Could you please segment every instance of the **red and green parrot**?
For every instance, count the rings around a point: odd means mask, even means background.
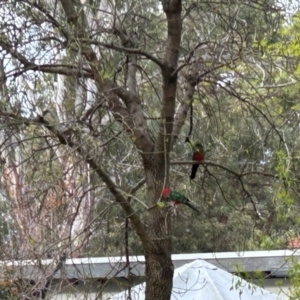
[[[170,191],[167,187],[163,189],[163,196],[164,198],[168,198],[172,201],[173,201],[175,205],[182,204],[183,204],[189,207],[195,211],[199,213],[200,213],[200,211],[196,209],[193,205],[190,204],[190,200],[184,196],[184,195],[179,192],[175,191]]]
[[[196,142],[193,146],[194,151],[193,154],[192,160],[197,161],[203,161],[205,158],[205,152],[203,147],[201,143],[200,142]],[[193,164],[192,167],[190,178],[193,179],[195,178],[196,174],[197,171],[199,166],[198,164]]]

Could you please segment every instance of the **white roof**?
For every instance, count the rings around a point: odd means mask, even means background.
[[[207,260],[214,259],[246,258],[269,257],[281,257],[300,256],[300,250],[290,250],[286,249],[286,250],[255,251],[231,252],[198,253],[182,254],[172,254],[172,261],[190,260],[201,259]],[[72,265],[87,264],[98,264],[107,263],[126,262],[126,256],[113,256],[111,257],[98,257],[76,258],[71,258],[66,260],[66,264]],[[34,260],[24,260],[20,261],[0,261],[0,266],[4,264],[7,265],[19,264],[26,265],[34,265],[38,262]],[[139,256],[129,256],[129,262],[145,262],[145,257],[141,255]],[[53,264],[54,259],[49,259],[45,260],[41,260],[41,264],[44,265]]]
[[[286,250],[274,250],[272,251],[258,251],[236,252],[204,253],[182,254],[176,254],[172,255],[172,260],[175,268],[180,267],[197,259],[202,259],[218,267],[226,270],[230,272],[237,272],[236,265],[241,266],[245,272],[253,272],[257,270],[271,272],[273,276],[284,277],[287,275],[288,265],[288,261],[291,256],[300,258],[300,251]],[[60,270],[55,274],[55,278],[64,278],[62,277],[83,279],[92,278],[102,278],[125,277],[128,275],[128,266],[132,275],[139,276],[145,276],[145,260],[144,256],[130,256],[129,259],[130,264],[127,266],[126,261],[126,257],[122,256],[116,257],[75,258],[66,259],[63,275]],[[7,270],[19,277],[33,279],[40,276],[40,273],[46,274],[52,274],[53,270],[59,261],[52,259],[38,261],[34,260],[12,261],[0,261],[0,270]]]
[[[187,264],[175,270],[173,280],[173,286],[171,300],[203,300],[201,299],[210,300],[278,300],[282,298],[270,292],[229,273],[203,260],[195,260],[194,262]],[[131,294],[132,300],[144,300],[145,296],[144,292],[145,288],[145,283],[132,288]],[[112,300],[126,300],[129,293],[123,292],[114,296]]]

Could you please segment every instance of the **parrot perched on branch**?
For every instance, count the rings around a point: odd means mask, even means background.
[[[163,189],[163,196],[164,198],[168,198],[176,204],[183,204],[189,207],[195,211],[199,213],[200,213],[200,211],[196,209],[192,204],[191,206],[189,199],[184,196],[184,195],[179,192],[175,191],[170,191],[167,187]]]
[[[203,161],[205,158],[205,152],[203,147],[201,143],[197,142],[193,145],[193,148],[194,150],[192,160],[197,161]],[[193,179],[195,178],[197,170],[198,170],[199,164],[195,164],[191,166],[193,167],[192,168],[190,178]]]

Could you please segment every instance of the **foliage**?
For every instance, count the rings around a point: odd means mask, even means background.
[[[190,4],[176,0],[148,3],[117,1],[5,1],[0,11],[0,46],[1,50],[0,81],[1,155],[3,208],[4,220],[10,220],[1,229],[7,248],[2,259],[53,258],[66,251],[69,257],[136,254],[147,253],[147,272],[152,272],[158,264],[164,265],[158,272],[168,271],[171,279],[171,267],[165,269],[165,263],[171,264],[170,253],[229,251],[283,248],[297,233],[295,229],[299,223],[299,106],[298,102],[299,14],[290,17],[276,1],[263,0],[250,3],[246,1],[211,2],[196,1]],[[161,199],[161,191],[166,185],[183,193],[201,211],[199,215]],[[206,151],[206,161],[200,165],[196,179],[190,182],[191,150],[187,138],[201,141]],[[147,276],[148,286],[154,287],[162,282],[154,283],[156,276]]]

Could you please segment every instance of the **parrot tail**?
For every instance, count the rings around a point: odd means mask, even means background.
[[[192,209],[193,210],[199,213],[201,212],[193,206],[193,205],[188,202],[186,202],[185,205],[186,205]]]
[[[192,167],[192,171],[190,177],[192,179],[194,179],[196,177],[196,173],[198,169],[199,165],[197,164],[198,165],[193,165]]]

